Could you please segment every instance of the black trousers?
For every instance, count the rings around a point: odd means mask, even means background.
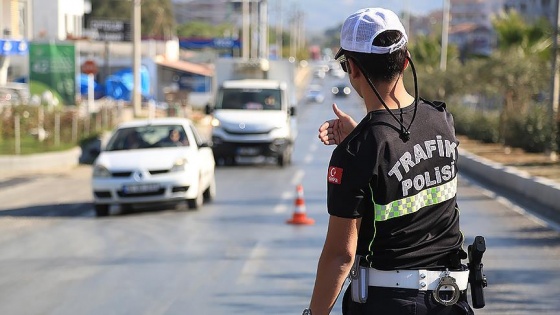
[[[445,306],[436,302],[432,295],[432,291],[422,291],[410,289],[404,289],[373,287],[370,286],[368,290],[368,299],[366,303],[356,303],[351,300],[350,287],[349,285],[343,297],[342,308],[343,315],[373,315],[377,314],[388,315],[430,315],[434,314],[441,315],[473,315],[474,312],[468,303],[466,290],[462,292],[458,302],[451,306]],[[451,294],[451,292],[440,292],[440,296],[447,299],[451,297],[442,294]]]

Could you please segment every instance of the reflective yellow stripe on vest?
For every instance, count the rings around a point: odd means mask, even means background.
[[[406,197],[402,199],[392,202],[386,205],[375,204],[375,221],[385,221],[389,219],[399,217],[416,212],[422,208],[431,205],[443,202],[452,198],[456,195],[457,189],[457,176],[452,180],[444,184],[426,189],[413,196]]]

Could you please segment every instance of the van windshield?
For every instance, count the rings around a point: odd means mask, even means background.
[[[225,88],[220,90],[216,105],[216,109],[254,110],[281,110],[281,91],[276,89],[243,89]]]

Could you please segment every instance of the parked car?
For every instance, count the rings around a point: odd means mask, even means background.
[[[351,92],[351,88],[346,84],[341,83],[333,87],[332,87],[331,91],[335,97],[347,97]]]
[[[322,91],[322,87],[319,85],[310,85],[307,91],[306,98],[306,102],[309,103],[321,103],[323,102],[325,97]]]
[[[199,209],[205,201],[213,200],[216,193],[214,157],[210,145],[202,139],[192,122],[184,118],[159,118],[147,120],[137,120],[124,123],[116,127],[106,145],[99,154],[93,165],[92,186],[96,216],[106,216],[110,214],[110,206],[168,202],[186,202],[189,209]]]

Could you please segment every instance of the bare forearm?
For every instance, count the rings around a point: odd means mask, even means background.
[[[319,261],[318,266],[316,280],[310,305],[313,315],[329,314],[334,305],[352,265],[352,257],[347,255],[328,258],[322,255]]]

